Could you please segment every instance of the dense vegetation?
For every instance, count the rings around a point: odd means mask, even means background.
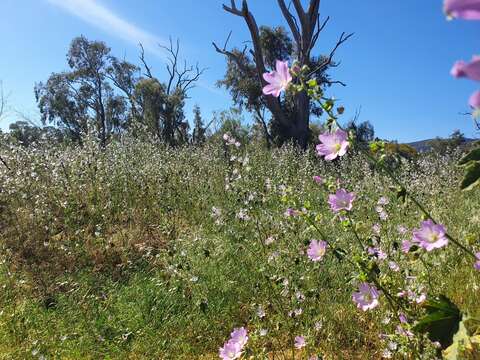
[[[8,167],[1,167],[1,213],[2,261],[0,307],[0,352],[4,358],[54,357],[71,358],[209,358],[217,356],[217,351],[233,327],[247,326],[250,334],[249,352],[289,357],[291,335],[304,335],[309,345],[296,356],[317,353],[329,358],[379,358],[389,345],[388,339],[379,338],[379,334],[393,333],[398,322],[385,303],[370,312],[358,311],[351,299],[351,268],[347,262],[330,254],[319,263],[312,263],[304,253],[309,241],[318,235],[304,220],[284,213],[293,201],[317,214],[318,226],[348,252],[355,247],[355,240],[331,215],[323,187],[311,178],[315,175],[338,180],[341,186],[359,193],[357,209],[352,215],[362,237],[374,237],[383,250],[403,269],[415,269],[414,286],[423,286],[426,293],[444,293],[464,311],[480,316],[478,299],[479,279],[469,259],[451,245],[434,255],[400,252],[399,245],[417,225],[420,214],[414,205],[396,198],[388,178],[366,164],[362,155],[353,153],[336,163],[327,163],[310,152],[301,152],[289,147],[277,150],[265,150],[258,146],[232,145],[219,139],[203,147],[174,149],[126,136],[98,152],[99,142],[89,137],[82,146],[62,147],[43,144],[26,148],[18,145],[3,145],[2,156]],[[457,190],[459,175],[454,164],[458,154],[437,155],[431,154],[413,162],[403,159],[397,173],[455,236],[475,242],[480,232],[477,190],[467,196]],[[393,272],[384,260],[377,263],[399,289],[409,271]],[[387,215],[382,221],[375,209],[381,196],[390,200],[383,208]]]
[[[217,113],[206,123],[197,104],[190,123],[183,110],[190,91],[204,71],[198,66],[181,65],[178,41],[164,48],[169,56],[165,81],[153,74],[141,46],[141,67],[115,57],[106,43],[75,37],[67,54],[68,69],[54,74],[34,87],[43,128],[21,121],[11,124],[9,133],[0,135],[0,354],[1,358],[95,358],[236,359],[243,358],[367,359],[388,358],[411,359],[480,359],[480,219],[478,212],[480,176],[480,148],[456,130],[449,139],[437,138],[428,142],[429,152],[417,152],[413,146],[376,139],[371,123],[342,122],[344,107],[325,93],[331,85],[345,85],[329,76],[336,50],[352,36],[342,33],[329,55],[311,55],[328,18],[320,23],[319,0],[310,0],[306,9],[299,0],[293,0],[294,11],[278,0],[278,6],[289,28],[258,26],[246,0],[239,6],[232,0],[224,11],[242,19],[248,28],[253,48],[227,50],[229,35],[223,48],[213,44],[215,50],[227,58],[226,76],[217,83],[229,91],[236,107]],[[446,0],[445,11],[455,17],[480,18],[480,5]],[[480,59],[475,57],[471,63],[458,61],[451,70],[454,76],[480,80]],[[470,99],[474,119],[479,119],[480,95],[477,91]],[[241,114],[248,112],[252,124],[246,127]],[[0,91],[0,118],[6,104]]]

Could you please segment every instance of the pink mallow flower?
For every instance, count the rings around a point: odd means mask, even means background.
[[[480,91],[476,91],[470,96],[469,100],[469,104],[472,108],[477,110],[480,109]]]
[[[232,331],[231,336],[231,340],[240,344],[242,348],[245,346],[248,340],[247,330],[243,327],[239,328],[236,328]]]
[[[379,293],[376,287],[365,282],[364,282],[359,285],[359,291],[353,293],[352,297],[353,301],[357,304],[357,308],[361,309],[365,311],[372,309],[379,305],[378,297],[379,299]]]
[[[480,56],[477,55],[472,58],[471,62],[466,62],[462,60],[455,62],[451,70],[451,75],[457,78],[461,78],[465,77],[476,81],[480,81]]]
[[[442,248],[448,244],[448,239],[446,236],[446,230],[444,226],[440,224],[436,224],[430,219],[421,223],[421,228],[413,231],[413,236],[412,241],[417,243],[427,251],[431,251],[437,248]]]
[[[319,139],[321,143],[316,146],[316,150],[319,156],[324,156],[325,160],[329,160],[330,161],[342,156],[345,155],[349,146],[348,137],[348,133],[343,130],[339,129],[332,133],[326,132],[319,135]]]
[[[241,354],[242,354],[243,348],[246,344],[248,340],[247,330],[243,327],[239,328],[235,328],[232,332],[229,340],[225,344],[224,342],[224,346],[219,349],[219,355],[222,360],[232,360],[240,358]]]
[[[479,271],[480,271],[480,252],[475,253],[477,261],[474,264],[474,268]]]
[[[326,252],[327,244],[328,243],[324,241],[312,240],[307,250],[307,254],[310,259],[315,262],[321,261]]]
[[[229,341],[225,343],[223,347],[219,349],[219,357],[223,360],[232,360],[240,358],[240,357],[242,353],[242,348],[240,344],[231,340],[229,340]]]
[[[317,175],[315,175],[314,177],[313,175],[313,180],[318,184],[324,184],[325,182],[325,180],[321,177]]]
[[[292,80],[292,77],[289,71],[288,62],[277,60],[276,63],[276,70],[268,73],[264,73],[263,76],[264,80],[268,83],[263,89],[263,95],[272,95],[277,98],[283,90],[284,92]]]
[[[304,336],[297,336],[296,335],[294,344],[295,348],[300,349],[306,346],[306,342]]]
[[[447,15],[454,18],[459,18],[469,20],[480,20],[480,0],[444,0],[444,10]]]
[[[328,202],[330,206],[332,211],[337,212],[343,210],[350,211],[353,206],[353,202],[356,198],[356,194],[352,192],[350,193],[345,190],[344,188],[337,190],[335,194],[330,194],[328,198]]]

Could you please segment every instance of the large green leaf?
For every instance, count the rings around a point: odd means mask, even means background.
[[[470,190],[474,187],[478,185],[480,185],[480,161],[474,161],[472,160],[465,165],[465,172],[464,177],[461,183],[461,189],[464,190]]]
[[[433,341],[438,341],[442,346],[443,350],[452,344],[454,335],[458,330],[462,315],[460,311],[456,305],[444,295],[440,295],[437,299],[429,300],[422,306],[426,309],[426,313],[416,324],[414,328],[415,331],[423,333],[428,333],[429,339]]]
[[[473,160],[474,161],[480,161],[480,147],[475,149],[474,149],[467,154],[460,160],[458,164],[460,165],[464,165]]]

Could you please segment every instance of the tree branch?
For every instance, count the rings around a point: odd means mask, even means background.
[[[145,57],[145,53],[143,45],[140,43],[139,42],[140,49],[141,47],[141,52],[139,57],[145,68],[146,73],[144,73],[144,75],[151,79],[153,78],[151,71],[149,67],[146,62]]]
[[[285,4],[285,0],[277,0],[283,15],[287,22],[295,40],[299,45],[301,43],[301,39],[300,30],[297,23],[295,18],[289,10]]]
[[[235,0],[231,0],[231,6],[223,5],[224,10],[237,16],[242,17],[245,21],[249,30],[253,46],[252,54],[256,65],[257,75],[262,87],[266,84],[265,80],[263,79],[263,75],[266,71],[263,56],[258,26],[254,17],[248,8],[247,0],[243,0],[241,10],[237,8]],[[288,125],[288,120],[282,110],[278,99],[271,96],[265,96],[265,101],[268,108],[279,121],[285,125]],[[228,56],[238,64],[234,57],[228,54],[225,49],[220,51],[218,47],[214,44],[216,51]]]
[[[335,46],[331,51],[328,57],[325,61],[312,71],[308,74],[310,75],[314,74],[316,72],[324,69],[328,67],[328,66],[332,66],[333,56],[334,58],[335,53],[339,47],[351,37],[355,34],[351,33],[347,35],[344,35],[347,33],[343,32],[340,37]]]

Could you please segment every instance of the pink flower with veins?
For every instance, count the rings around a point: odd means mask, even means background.
[[[332,133],[327,132],[319,135],[319,139],[321,143],[316,146],[316,150],[319,156],[324,156],[325,160],[331,161],[346,154],[348,147],[349,147],[348,134],[347,132],[339,129]]]
[[[328,198],[328,202],[330,206],[332,211],[337,212],[343,210],[350,211],[353,206],[353,202],[356,198],[356,194],[352,192],[350,193],[345,190],[344,188],[337,190],[335,194],[330,194]]]
[[[268,83],[263,89],[263,95],[271,95],[278,98],[282,91],[285,91],[289,84],[292,80],[292,77],[289,71],[288,62],[277,60],[276,63],[276,70],[268,73],[264,73],[263,76],[264,80]]]
[[[310,243],[309,247],[307,250],[307,254],[310,259],[315,262],[321,261],[326,252],[327,244],[325,241],[321,241],[313,240]]]
[[[421,223],[421,228],[413,231],[413,237],[412,241],[417,243],[427,251],[429,252],[435,249],[443,247],[448,245],[448,239],[446,236],[446,230],[444,226],[440,224],[436,224],[430,219]]]
[[[352,296],[352,300],[356,303],[358,308],[366,311],[378,307],[379,303],[378,299],[380,294],[376,287],[365,282],[364,282],[359,285],[359,292],[354,292]]]
[[[465,77],[476,81],[480,81],[480,56],[476,55],[477,56],[473,56],[471,62],[468,63],[462,60],[455,62],[455,63],[451,70],[451,75],[457,78],[461,78]]]
[[[243,327],[239,328],[236,328],[232,331],[230,339],[225,343],[223,347],[219,349],[219,357],[223,360],[232,360],[237,359],[241,357],[243,348],[246,344],[248,339],[247,330]]]
[[[480,20],[480,0],[444,0],[444,10],[447,15],[454,18],[459,18],[467,20]]]
[[[235,328],[231,334],[231,340],[236,342],[240,344],[242,348],[247,342],[248,338],[247,334],[247,330],[243,327],[239,328]]]
[[[219,357],[223,360],[232,360],[240,358],[240,357],[242,353],[242,348],[239,343],[229,340],[229,341],[225,343],[223,347],[219,349]]]

